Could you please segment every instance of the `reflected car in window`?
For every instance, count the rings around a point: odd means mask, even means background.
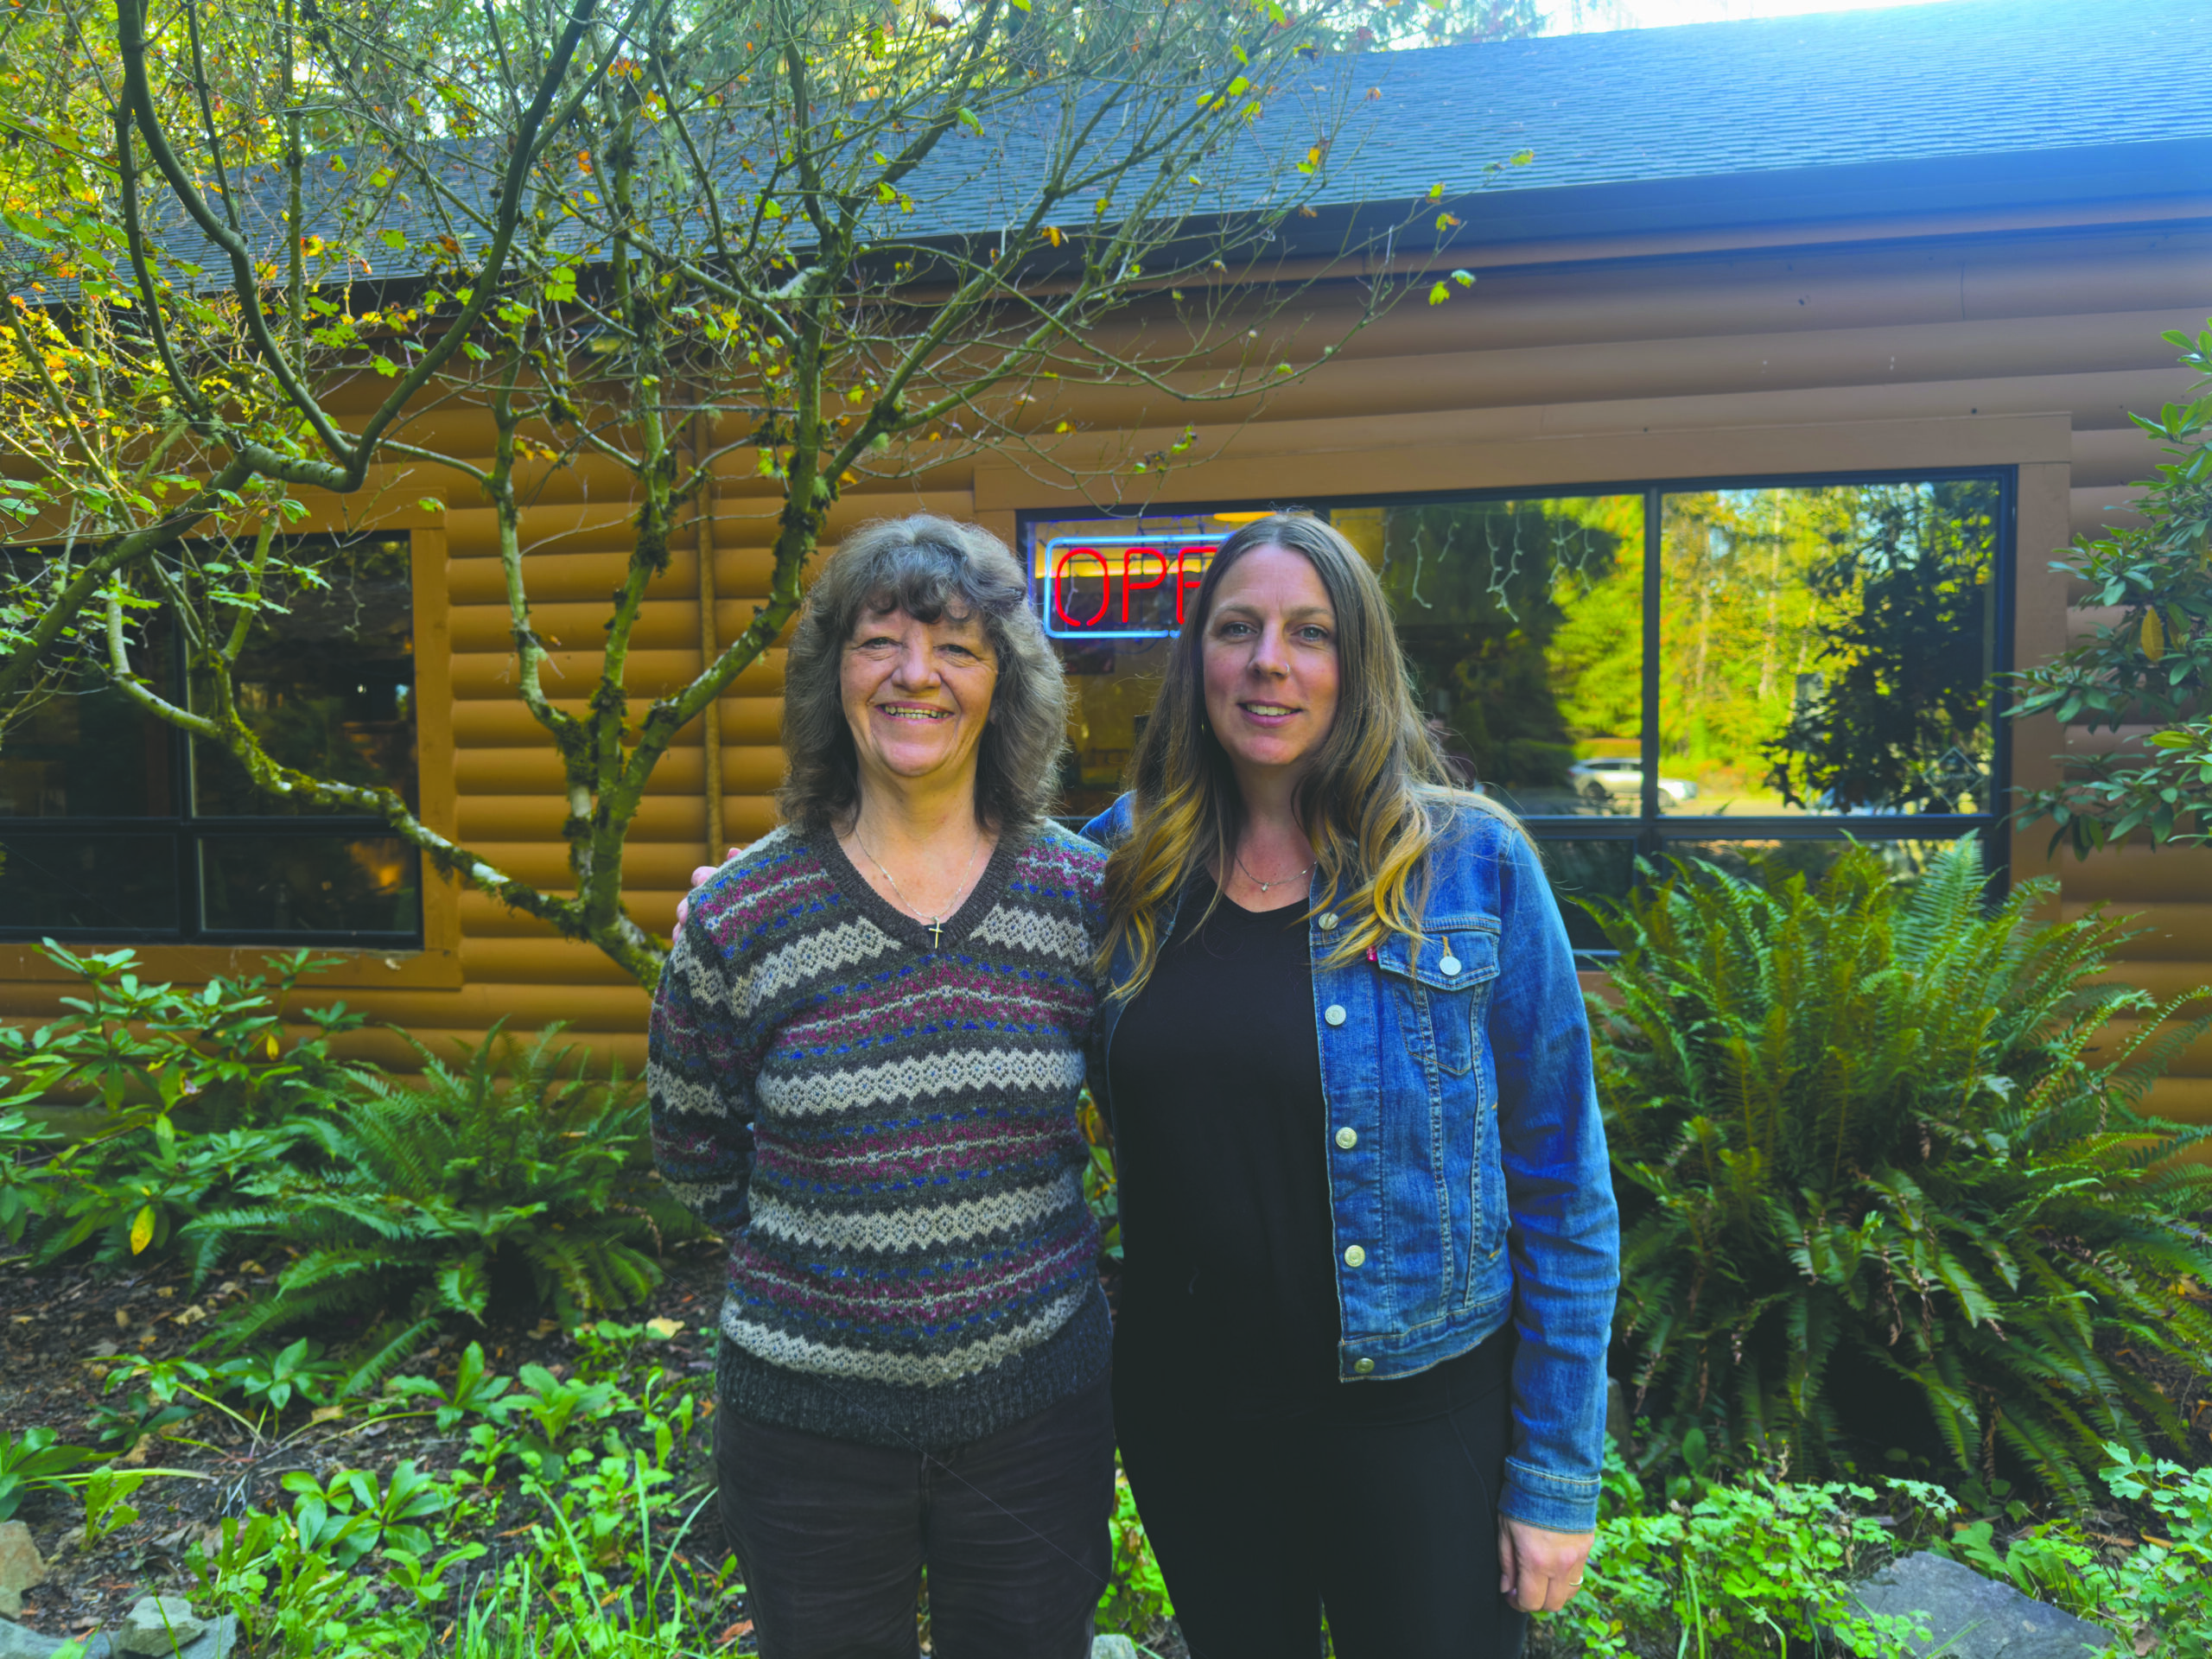
[[[1567,768],[1567,777],[1580,793],[1609,796],[1640,796],[1643,782],[1641,760],[1635,757],[1600,757],[1575,762]],[[1694,782],[1662,776],[1656,781],[1660,792],[1675,803],[1695,799],[1699,791]]]

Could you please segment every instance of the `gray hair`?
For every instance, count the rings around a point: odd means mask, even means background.
[[[926,624],[947,616],[979,620],[998,660],[995,689],[979,747],[975,807],[980,823],[997,833],[1024,830],[1045,818],[1057,794],[1059,759],[1066,742],[1067,694],[1062,668],[1030,606],[1025,572],[1002,541],[981,527],[925,514],[865,524],[827,560],[797,622],[787,658],[782,735],[789,770],[775,799],[784,822],[811,832],[842,824],[858,809],[859,772],[855,745],[841,705],[842,652],[861,615],[900,611]]]

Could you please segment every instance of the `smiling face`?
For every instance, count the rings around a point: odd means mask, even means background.
[[[934,622],[921,622],[902,610],[877,613],[863,610],[846,643],[841,664],[841,701],[856,749],[861,785],[899,789],[922,783],[973,785],[978,751],[996,683],[996,663],[981,620],[945,614]]]
[[[1326,588],[1315,568],[1301,555],[1270,543],[1247,552],[1224,575],[1206,620],[1202,652],[1207,721],[1240,778],[1249,785],[1270,777],[1297,776],[1311,763],[1332,727],[1338,701],[1339,670],[1337,622]]]

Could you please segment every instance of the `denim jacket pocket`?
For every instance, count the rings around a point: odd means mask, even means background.
[[[1491,985],[1498,974],[1497,936],[1494,927],[1446,924],[1434,927],[1417,941],[1394,933],[1378,945],[1376,960],[1396,1005],[1399,1026],[1410,1057],[1419,1065],[1432,1057],[1444,1076],[1463,1078],[1473,1070],[1477,1056],[1477,1035]]]

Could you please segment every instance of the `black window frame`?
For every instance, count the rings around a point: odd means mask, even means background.
[[[1338,510],[1639,496],[1643,503],[1641,796],[1637,813],[1583,817],[1533,812],[1520,819],[1537,842],[1630,841],[1637,856],[1655,861],[1668,855],[1670,843],[1852,839],[1869,843],[1980,838],[1992,896],[2001,896],[2010,885],[2010,850],[2002,805],[2012,789],[2011,728],[2005,715],[2014,629],[2018,505],[2018,467],[1993,466],[1710,474],[1449,490],[1315,495],[1301,499],[1217,498],[1147,505],[1140,512],[1082,505],[1019,510],[1015,537],[1033,600],[1038,590],[1033,531],[1036,525],[1082,520],[1149,519],[1280,510],[1331,513]],[[1990,810],[1973,814],[1707,816],[1661,812],[1661,639],[1664,498],[1707,492],[1813,488],[1956,481],[1992,482],[1999,496],[1992,575],[1994,639],[1992,642]],[[1577,957],[1600,961],[1616,953],[1579,949]]]
[[[420,849],[404,842],[381,817],[353,814],[260,816],[197,813],[194,809],[194,739],[183,728],[168,725],[170,814],[0,817],[0,840],[12,842],[96,835],[168,837],[173,859],[180,925],[173,929],[125,927],[73,928],[0,925],[0,944],[33,944],[49,938],[66,944],[196,945],[225,948],[345,948],[372,951],[418,951],[425,947],[425,898]],[[399,841],[413,872],[416,925],[413,930],[219,930],[203,925],[207,905],[200,849],[206,842],[263,841],[276,838]],[[178,707],[187,706],[188,669],[181,620],[172,617],[166,697]],[[410,682],[410,705],[416,725],[416,787],[420,788],[421,707]],[[411,533],[404,530],[374,533],[408,540],[410,562],[410,633],[414,633]]]

